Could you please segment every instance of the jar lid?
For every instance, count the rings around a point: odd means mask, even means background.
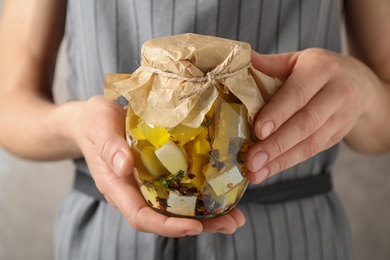
[[[134,113],[144,120],[148,124],[167,127],[173,127],[180,123],[192,127],[197,127],[202,123],[204,116],[210,109],[220,91],[227,93],[232,92],[248,109],[248,120],[251,125],[259,109],[265,104],[265,97],[272,95],[280,85],[280,81],[269,77],[251,67],[251,49],[250,44],[217,37],[195,34],[182,34],[158,38],[145,42],[142,47],[141,54],[142,59],[140,67],[131,75],[127,77],[122,75],[118,81],[111,74],[106,77],[105,87],[106,93],[113,93],[124,96],[128,101]]]
[[[218,74],[229,73],[246,68],[250,65],[251,53],[251,46],[247,43],[211,36],[188,33],[172,36],[163,37],[150,40],[144,43],[141,51],[142,59],[142,65],[166,72],[173,73],[185,78],[198,77],[205,77],[207,73],[213,70],[219,66],[224,66],[218,72]]]

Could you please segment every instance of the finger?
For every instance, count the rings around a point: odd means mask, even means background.
[[[321,52],[316,50],[302,52],[295,63],[287,61],[287,64],[282,65],[286,68],[280,70],[287,73],[291,69],[291,75],[285,75],[287,78],[282,87],[266,105],[260,111],[255,121],[254,128],[254,132],[257,138],[263,140],[276,130],[294,114],[307,104],[320,89],[328,82],[331,68],[333,66],[326,66],[331,62],[327,60]],[[293,68],[287,68],[293,65]]]
[[[206,232],[214,233],[233,234],[238,228],[242,227],[245,223],[245,217],[239,209],[235,208],[228,213],[219,217],[210,219],[203,220],[201,221],[203,225],[203,231]]]
[[[109,197],[104,195],[104,196],[106,200],[110,205],[111,206],[115,208],[117,208],[117,207],[114,202],[115,201],[112,201]]]
[[[105,140],[96,148],[100,150],[100,156],[107,164],[110,168],[117,176],[122,177],[129,175],[132,171],[134,166],[134,158],[127,143],[123,137],[123,136],[116,134],[112,134],[111,136],[107,136],[107,139]]]
[[[268,162],[284,153],[317,131],[335,112],[342,104],[342,99],[332,98],[334,96],[333,89],[325,87],[303,108],[294,115],[286,122],[273,134],[263,141],[258,142],[249,149],[246,158],[246,165],[249,171],[253,172],[257,172]],[[334,129],[329,129],[330,133],[335,132],[337,127],[336,125]]]
[[[125,217],[133,228],[139,231],[146,232],[169,237],[181,237],[187,235],[196,235],[202,233],[203,227],[199,221],[193,219],[168,217],[157,212],[147,205],[147,204],[142,196],[132,175],[125,178],[117,178],[112,183],[106,184],[110,187],[106,192],[110,194],[111,200],[115,201],[115,204]]]
[[[252,50],[251,62],[253,67],[256,69],[269,76],[277,78],[284,82],[290,74],[291,74],[297,59],[299,52],[295,52],[278,54],[260,54]]]
[[[340,121],[335,117],[331,117],[323,126],[323,127],[311,136],[276,158],[267,163],[263,168],[256,172],[250,172],[248,175],[248,179],[251,183],[256,184],[260,183],[265,180],[265,179],[274,175],[299,163],[304,161],[318,153],[330,148],[331,147],[342,140],[342,139],[348,131],[347,129],[340,129],[336,132],[334,131],[335,125]]]
[[[132,171],[134,164],[134,159],[129,147],[125,139],[125,121],[126,113],[121,104],[116,101],[108,101],[99,96],[89,100],[93,109],[98,110],[94,113],[100,115],[100,119],[94,121],[94,129],[90,129],[89,137],[92,144],[96,146],[96,151],[104,161],[116,175],[123,177],[129,175]]]
[[[148,206],[139,190],[138,186],[133,175],[125,177],[119,177],[116,175],[103,163],[89,163],[90,168],[97,186],[99,190],[111,204],[118,208],[119,210],[128,221],[131,226],[138,231],[152,233],[159,235],[170,237],[181,237],[187,235],[196,235],[201,233],[203,229],[202,225],[198,220],[176,218],[168,217],[159,213],[158,213]]]

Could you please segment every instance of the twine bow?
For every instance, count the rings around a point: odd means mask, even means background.
[[[179,100],[187,98],[202,92],[210,87],[217,86],[219,80],[233,76],[241,72],[247,70],[251,66],[251,62],[249,62],[245,65],[238,69],[231,72],[227,72],[223,73],[222,71],[229,65],[238,50],[238,46],[235,46],[233,50],[229,54],[223,62],[217,66],[212,70],[208,72],[203,76],[197,77],[185,77],[181,75],[171,72],[169,72],[154,68],[150,66],[144,66],[144,68],[152,72],[164,77],[174,79],[201,84],[204,85],[185,95],[180,96]]]

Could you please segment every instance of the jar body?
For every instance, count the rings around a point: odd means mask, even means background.
[[[161,213],[171,216],[187,217],[200,219],[214,217],[224,214],[234,208],[242,196],[248,184],[247,171],[244,165],[244,157],[252,141],[252,129],[247,120],[247,108],[236,99],[227,98],[220,94],[198,128],[187,127],[181,124],[171,128],[147,124],[128,107],[126,122],[126,135],[128,143],[135,157],[135,163],[134,176],[147,203],[154,209]]]

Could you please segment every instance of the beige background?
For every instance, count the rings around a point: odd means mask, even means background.
[[[0,260],[49,260],[53,259],[52,244],[52,237],[54,218],[59,205],[66,193],[70,189],[73,176],[73,167],[70,161],[51,162],[47,163],[26,161],[16,158],[0,148]],[[336,188],[344,205],[351,224],[351,229],[354,241],[355,260],[385,260],[390,259],[390,249],[388,245],[390,238],[390,154],[378,156],[365,156],[353,152],[343,145],[335,170],[334,179]],[[64,102],[65,98],[64,88],[64,74],[66,70],[66,65],[61,51],[55,86],[56,96],[59,103]],[[0,0],[0,9],[4,1]]]

